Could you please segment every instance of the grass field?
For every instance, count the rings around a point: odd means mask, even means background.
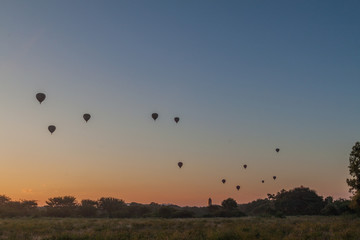
[[[52,218],[26,218],[0,219],[0,239],[44,240],[47,239],[59,240],[74,239],[79,240],[92,239],[103,240],[152,239],[160,239],[169,240],[178,239],[195,240],[208,239],[212,240],[257,239],[272,239],[276,240],[283,239],[293,240],[300,239],[360,239],[360,218],[348,216],[333,217],[311,216],[301,216],[301,217],[273,218],[248,217],[227,219],[223,218],[195,219],[108,219]]]

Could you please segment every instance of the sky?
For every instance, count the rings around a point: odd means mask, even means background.
[[[360,93],[360,1],[218,1],[214,0],[124,1],[89,1],[2,0],[0,10],[0,192],[14,199],[35,199],[41,206],[50,197],[71,195],[79,199],[97,199],[101,197],[116,197],[128,202],[151,203],[171,203],[183,206],[205,206],[210,196],[216,205],[230,196],[240,203],[245,203],[285,189],[303,186],[316,190],[319,195],[337,198],[348,198],[348,159],[353,145],[360,140]],[[48,96],[41,106],[34,96],[40,91]],[[89,113],[93,116],[87,124],[82,118],[83,113]],[[53,123],[57,128],[52,136],[46,128]],[[160,116],[155,122],[151,118],[153,111]],[[181,119],[177,125],[172,119],[177,116]],[[176,164],[180,161],[185,163],[180,170]],[[249,165],[245,171],[242,167],[243,163]],[[236,190],[236,184],[241,186],[240,192]],[[223,178],[227,180],[226,184],[220,183]]]

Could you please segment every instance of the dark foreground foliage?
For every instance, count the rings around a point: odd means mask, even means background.
[[[171,219],[152,218],[144,219],[120,219],[114,218],[110,219],[98,218],[89,219],[85,218],[24,218],[0,219],[0,240],[4,239],[11,240],[19,239],[24,240],[142,240],[155,239],[166,240],[230,240],[245,239],[289,240],[312,239],[310,240],[337,239],[343,239],[356,240],[360,239],[360,218],[355,218],[351,216],[338,216],[334,217],[318,216],[305,216],[299,217],[293,216],[285,219],[277,218],[252,217],[238,218],[221,218]]]
[[[175,205],[161,205],[156,203],[146,204],[133,203],[127,204],[120,199],[109,197],[103,197],[98,200],[83,199],[79,204],[74,196],[68,196],[49,198],[45,207],[37,207],[37,202],[32,200],[22,201],[13,201],[4,195],[0,196],[0,217],[75,217],[98,218],[147,218],[151,217],[168,218],[195,218],[232,217],[255,216],[271,216],[282,217],[294,215],[333,215],[352,214],[356,211],[351,209],[350,200],[341,199],[334,201],[331,196],[324,199],[316,194],[316,192],[305,187],[299,187],[288,191],[282,190],[276,194],[268,194],[268,198],[264,199],[259,199],[250,203],[238,205],[234,199],[229,198],[223,201],[221,205],[212,205],[205,207],[182,207]]]
[[[37,207],[36,201],[24,201],[20,202],[14,201],[5,196],[0,196],[0,217],[75,217],[98,218],[147,218],[151,217],[166,218],[184,218],[207,217],[236,217],[247,216],[237,208],[236,200],[230,199],[225,200],[223,206],[216,205],[207,207],[180,207],[176,205],[161,205],[156,203],[146,204],[133,203],[127,204],[122,200],[109,197],[100,199],[96,201],[87,199],[82,200],[80,204],[77,203],[75,197],[69,196],[51,198],[47,201],[47,205],[43,207]]]
[[[282,190],[276,194],[268,194],[268,199],[260,199],[246,204],[242,204],[237,208],[246,214],[252,216],[273,216],[282,217],[294,215],[331,215],[354,214],[355,212],[350,207],[350,200],[339,199],[334,202],[332,197],[323,198],[323,197],[317,195],[315,191],[302,186],[288,191]]]

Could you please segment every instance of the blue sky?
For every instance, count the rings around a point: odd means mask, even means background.
[[[27,162],[26,158],[37,159],[39,164],[48,164],[49,156],[71,160],[76,166],[70,171],[65,169],[48,182],[54,185],[53,190],[46,190],[44,194],[78,193],[59,181],[65,172],[73,182],[77,182],[79,170],[91,180],[94,175],[82,169],[88,157],[93,157],[88,169],[98,169],[100,159],[109,159],[106,166],[101,167],[104,178],[114,171],[112,180],[117,179],[115,170],[119,161],[123,164],[119,174],[131,173],[139,179],[132,187],[140,189],[146,178],[156,179],[157,165],[164,173],[163,178],[169,178],[172,174],[168,167],[181,160],[185,165],[194,164],[192,172],[168,186],[157,187],[155,179],[147,188],[161,191],[177,185],[177,192],[194,196],[186,199],[159,197],[156,201],[170,201],[181,204],[201,204],[211,193],[220,198],[234,193],[229,190],[224,192],[219,185],[212,193],[211,186],[225,175],[249,185],[259,177],[278,171],[280,184],[263,189],[254,187],[239,202],[261,197],[268,193],[302,184],[314,188],[324,195],[348,196],[346,183],[348,155],[353,144],[359,139],[360,64],[360,3],[356,1],[30,1],[2,1],[0,11],[0,77],[1,81],[0,98],[3,117],[0,123],[4,127],[0,140],[4,147],[2,157],[12,156],[6,166],[10,169]],[[58,126],[56,145],[44,139],[41,130],[53,123]],[[11,194],[20,197],[19,189],[33,189],[46,179],[45,175],[27,186],[25,181],[18,181]],[[83,112],[92,112],[93,118],[86,130],[79,130],[76,122]],[[203,196],[186,192],[180,182],[192,183],[195,178],[199,183],[194,192],[204,188]],[[245,161],[254,171],[251,177],[237,176],[236,167]],[[33,101],[37,91],[44,91],[49,96],[41,109]],[[132,195],[124,190],[123,198],[140,201],[150,200],[150,195]],[[160,116],[155,126],[149,116],[156,111]],[[182,118],[177,127],[170,119],[177,114]],[[276,145],[281,148],[281,157],[273,156]],[[29,149],[21,155],[14,154],[13,149]],[[81,196],[98,197],[85,190]],[[14,175],[8,174],[3,180],[10,181]],[[145,174],[142,165],[153,170]],[[126,189],[125,182],[116,187]],[[107,194],[116,194],[115,190],[109,189]],[[40,175],[44,172],[31,165]]]

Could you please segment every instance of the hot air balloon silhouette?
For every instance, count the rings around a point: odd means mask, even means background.
[[[237,184],[236,188],[239,192],[240,189],[240,186],[238,185]]]
[[[57,128],[53,125],[49,125],[51,126],[48,126],[48,130],[49,130],[52,135],[53,133],[56,129]]]
[[[181,168],[182,168],[183,164],[182,162],[178,162],[178,167]]]
[[[90,120],[91,116],[90,114],[86,113],[83,115],[83,119],[87,122]]]
[[[262,180],[262,183],[264,183],[264,180]]]
[[[277,148],[274,150],[278,153],[280,150],[281,149]]]
[[[243,167],[245,170],[247,168],[247,164],[244,164]]]
[[[46,96],[44,93],[37,93],[36,96],[37,101],[38,100],[40,104],[45,100]]]
[[[152,117],[154,121],[156,121],[158,117],[158,113],[152,113]]]
[[[222,183],[225,184],[226,183],[226,179],[222,179]]]
[[[174,120],[177,124],[178,123],[180,119],[179,117],[175,117]]]
[[[273,176],[273,178],[275,181],[277,177],[275,176]]]

